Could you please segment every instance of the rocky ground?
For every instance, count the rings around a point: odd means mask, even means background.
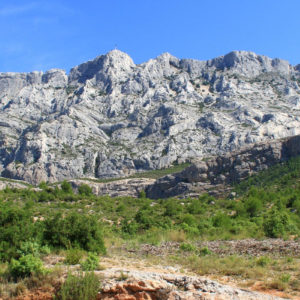
[[[94,272],[101,277],[101,291],[96,299],[109,300],[190,300],[196,299],[207,300],[218,300],[260,299],[264,300],[287,299],[300,299],[300,294],[293,295],[270,288],[264,288],[258,280],[246,289],[241,287],[243,279],[234,279],[229,276],[209,277],[198,276],[179,264],[168,265],[165,258],[173,253],[178,253],[179,243],[167,242],[157,246],[145,244],[135,250],[124,247],[112,247],[109,251],[109,255],[101,258],[101,269]],[[232,255],[250,255],[256,257],[260,256],[273,255],[280,257],[289,255],[300,256],[300,241],[285,241],[280,239],[266,240],[261,241],[249,239],[236,241],[214,241],[198,242],[197,247],[206,247],[211,251],[221,256]],[[64,266],[61,274],[62,280],[69,271],[76,273],[80,265],[68,266],[63,265],[64,256],[51,255],[44,258],[45,267],[52,268],[59,265]],[[46,287],[29,292],[25,295],[15,298],[19,300],[50,300],[57,287]]]
[[[253,239],[244,239],[246,240],[218,241],[206,241],[195,243],[200,249],[205,247],[210,251],[221,256],[230,255],[250,255],[258,257],[270,254],[277,256],[286,256],[291,255],[296,256],[300,256],[300,241],[289,240],[275,239],[265,239],[260,241]],[[149,254],[157,256],[164,256],[169,255],[179,250],[180,243],[176,242],[165,242],[158,246],[146,244],[141,245],[138,249],[126,249],[129,251],[134,253],[136,252],[140,254]]]

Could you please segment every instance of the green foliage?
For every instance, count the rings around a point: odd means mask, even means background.
[[[56,297],[56,300],[91,300],[96,299],[98,292],[100,289],[100,281],[98,277],[93,273],[86,272],[88,273],[76,275],[69,274],[66,280],[61,287]]]
[[[191,214],[198,214],[203,213],[203,208],[204,206],[199,199],[193,199],[189,205],[188,208],[188,212]]]
[[[146,194],[144,190],[142,190],[141,192],[140,190],[139,197],[140,198],[146,198]]]
[[[131,237],[137,233],[139,226],[134,220],[123,219],[121,223],[121,231],[128,236]]]
[[[193,245],[189,243],[181,243],[180,246],[180,250],[184,251],[189,252],[195,251],[197,249],[196,246]]]
[[[218,227],[228,228],[231,224],[231,221],[229,216],[223,213],[219,212],[212,218],[213,226]]]
[[[182,206],[172,199],[168,200],[167,199],[165,206],[165,211],[164,215],[167,216],[173,217],[179,214],[182,210]]]
[[[263,256],[259,257],[256,261],[256,264],[259,266],[264,267],[268,265],[269,263],[270,265],[271,260],[270,258],[265,256]]]
[[[72,194],[73,192],[71,184],[65,180],[61,183],[61,189],[64,193],[68,194]]]
[[[74,265],[79,263],[83,256],[84,252],[82,250],[78,249],[70,249],[68,250],[67,250],[64,262],[65,263],[69,265]]]
[[[206,247],[204,247],[200,249],[199,254],[202,256],[210,255],[213,253]]]
[[[10,274],[14,279],[15,280],[19,278],[22,278],[30,276],[34,274],[41,274],[46,271],[44,270],[42,261],[37,257],[33,256],[32,254],[28,254],[19,258],[18,260],[12,259],[9,266],[9,272]]]
[[[149,200],[141,193],[140,198],[124,197],[112,198],[108,196],[98,196],[90,194],[90,189],[83,185],[79,189],[79,194],[74,194],[69,183],[63,182],[61,187],[48,185],[43,182],[40,186],[42,191],[11,189],[7,188],[0,192],[0,260],[7,261],[31,254],[36,257],[45,251],[49,253],[49,247],[67,249],[76,248],[91,252],[104,253],[103,232],[106,237],[113,238],[119,237],[157,244],[164,240],[186,241],[188,239],[223,239],[281,237],[287,238],[291,235],[300,236],[300,159],[297,158],[250,178],[236,187],[237,193],[235,199],[219,199],[206,194],[201,195],[198,199],[172,199]],[[100,219],[106,223],[101,224]]]
[[[27,241],[21,242],[19,249],[18,248],[17,252],[20,256],[24,256],[30,254],[31,254],[36,257],[40,256],[42,254],[50,254],[50,249],[47,245],[41,246],[39,242],[32,240]]]
[[[268,169],[250,177],[242,182],[235,186],[235,189],[238,194],[244,194],[251,189],[255,187],[260,188],[264,188],[270,189],[270,187],[278,186],[278,189],[285,188],[295,182],[295,179],[300,177],[300,156],[289,159],[289,161],[279,164],[275,165]]]
[[[39,231],[39,224],[33,222],[31,210],[27,210],[4,203],[0,204],[0,260],[8,260],[19,257],[17,250],[20,249],[21,244],[26,241],[31,239],[31,237],[35,236],[39,239],[41,235],[41,231]]]
[[[92,188],[88,185],[87,184],[83,184],[79,186],[78,191],[78,192],[80,195],[89,196],[93,194],[92,192]]]
[[[101,231],[100,226],[95,217],[86,215],[79,214],[74,212],[65,217],[58,213],[53,217],[48,217],[44,222],[45,227],[44,236],[44,240],[50,245],[55,247],[70,248],[70,247],[79,248],[89,251],[100,253],[105,253],[106,251]]]
[[[287,212],[283,211],[279,211],[276,209],[272,209],[265,217],[264,222],[263,224],[265,233],[267,237],[275,238],[280,237],[284,237],[289,229],[292,225],[292,224],[288,215]]]
[[[81,263],[81,267],[83,271],[93,271],[98,269],[99,267],[99,258],[97,254],[89,252],[88,257]]]
[[[197,221],[195,217],[193,215],[189,214],[184,214],[186,215],[183,215],[181,219],[182,223],[184,223],[191,227],[197,227]]]
[[[249,197],[245,202],[244,204],[246,212],[248,213],[250,217],[255,217],[261,211],[262,207],[262,203],[259,198]]]
[[[151,209],[146,207],[142,207],[137,213],[135,217],[135,221],[138,223],[139,223],[141,229],[150,229],[154,224],[153,216],[151,213]]]

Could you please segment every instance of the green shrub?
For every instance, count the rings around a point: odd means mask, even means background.
[[[284,211],[279,211],[275,209],[272,209],[265,217],[263,225],[266,236],[273,238],[282,237],[286,235],[287,231],[291,225],[290,220],[288,214]]]
[[[180,250],[184,251],[191,252],[196,250],[196,247],[193,245],[189,243],[181,243],[180,246]]]
[[[259,257],[256,261],[256,264],[260,266],[264,267],[270,263],[271,262],[270,258],[265,256],[263,256]]]
[[[133,221],[127,220],[129,219],[125,219],[121,221],[121,230],[123,233],[128,235],[131,236],[135,235],[137,233],[139,226],[133,219]]]
[[[30,209],[25,210],[19,207],[10,206],[9,204],[5,203],[0,203],[0,260],[8,261],[12,258],[17,258],[21,255],[18,253],[18,249],[20,249],[21,244],[28,240],[31,240],[34,236],[38,241],[43,233],[42,224],[39,222],[33,223],[32,213]]]
[[[198,199],[194,199],[190,204],[188,207],[188,212],[191,214],[199,214],[203,212],[204,211],[203,206],[199,200]]]
[[[146,192],[143,190],[142,189],[139,193],[139,198],[143,198],[142,199],[146,198]]]
[[[84,215],[79,214],[74,212],[63,218],[61,214],[56,214],[53,218],[52,216],[48,218],[44,221],[45,228],[44,235],[44,240],[47,244],[55,247],[68,248],[79,248],[88,251],[94,252],[101,253],[105,254],[106,252],[101,230],[100,225],[97,220],[94,216]]]
[[[196,219],[193,215],[189,214],[184,214],[186,215],[183,215],[181,219],[182,223],[184,223],[192,227],[196,227],[197,225]]]
[[[199,252],[201,256],[204,256],[212,254],[212,253],[207,247],[203,247]]]
[[[39,243],[35,241],[25,241],[21,243],[20,247],[17,251],[20,256],[24,256],[30,254],[37,257],[40,253],[40,248],[41,248]]]
[[[87,258],[81,263],[81,267],[83,271],[93,271],[98,269],[99,267],[99,258],[97,254],[93,253],[89,253]]]
[[[250,197],[245,201],[245,208],[250,217],[253,217],[257,215],[260,210],[261,212],[262,207],[262,203],[258,198]]]
[[[229,216],[225,214],[221,213],[217,213],[213,218],[213,226],[218,227],[228,228],[231,224],[231,221]]]
[[[66,256],[64,262],[65,263],[69,265],[72,265],[79,264],[80,261],[84,254],[82,250],[78,249],[71,249],[66,252]]]
[[[291,279],[291,275],[289,274],[281,274],[280,278],[281,282],[286,283],[288,283],[290,280]]]
[[[84,274],[80,274],[77,276],[69,274],[66,280],[61,287],[55,299],[58,300],[92,300],[96,299],[98,292],[100,289],[100,281],[98,277],[93,273],[86,273]]]
[[[92,192],[92,188],[88,185],[87,184],[83,184],[79,186],[78,191],[78,192],[80,195],[89,196],[93,194]]]
[[[19,249],[18,248],[17,252],[19,255],[20,256],[24,256],[30,254],[31,254],[36,257],[38,257],[42,254],[50,254],[51,251],[48,245],[41,246],[37,241],[31,240],[29,241],[27,241],[21,242]]]
[[[72,187],[70,183],[65,180],[61,183],[61,190],[65,193],[69,194],[73,193]]]
[[[135,217],[135,221],[138,223],[139,223],[141,229],[148,229],[154,225],[153,214],[152,214],[150,209],[147,209],[141,208],[137,213]]]
[[[23,256],[18,260],[12,259],[9,265],[9,274],[15,279],[27,277],[34,274],[40,274],[44,273],[45,270],[44,270],[42,261],[38,258],[33,256],[32,254],[28,254],[28,255]]]
[[[182,206],[180,204],[176,203],[174,199],[170,199],[169,201],[168,199],[165,205],[165,211],[164,215],[167,216],[173,217],[178,215],[180,214],[182,210]]]

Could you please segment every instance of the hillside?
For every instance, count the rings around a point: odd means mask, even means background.
[[[0,192],[0,232],[1,262],[0,275],[4,280],[0,282],[0,297],[10,299],[25,292],[46,289],[49,300],[62,286],[62,281],[70,270],[84,270],[86,264],[94,269],[96,275],[102,276],[102,296],[117,297],[117,294],[134,295],[138,300],[138,293],[151,294],[155,299],[160,291],[164,293],[166,298],[177,293],[184,299],[188,299],[189,295],[210,299],[217,293],[229,300],[233,293],[239,299],[275,299],[275,297],[244,291],[245,288],[299,300],[300,292],[299,272],[300,262],[300,156],[275,165],[264,171],[250,177],[234,187],[235,194],[227,198],[215,198],[205,193],[197,198],[150,200],[141,193],[140,198],[99,196],[93,195],[91,189],[84,184],[79,187],[78,194],[74,194],[70,184],[65,181],[59,187],[48,186],[43,182],[37,190],[30,187],[26,189],[5,189]],[[236,287],[224,286],[209,279],[217,280]],[[70,279],[68,284],[80,284]],[[42,271],[42,267],[49,268],[48,272]],[[200,274],[211,279],[198,277]]]
[[[137,66],[128,55],[118,50],[113,51],[75,67],[67,75],[64,70],[53,69],[46,72],[16,73],[0,73],[0,176],[21,179],[34,184],[44,181],[54,182],[69,179],[90,177],[95,178],[108,178],[128,176],[137,172],[164,168],[190,161],[193,157],[201,158],[233,151],[252,143],[286,137],[300,134],[300,66],[291,66],[287,61],[273,59],[250,52],[238,51],[207,61],[198,61],[190,59],[179,59],[167,53]]]

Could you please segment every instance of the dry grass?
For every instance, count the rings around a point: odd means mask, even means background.
[[[300,298],[300,258],[282,257],[284,258],[266,257],[262,257],[258,258],[249,256],[240,256],[236,255],[221,257],[214,255],[208,255],[203,257],[193,254],[189,256],[176,255],[169,257],[169,262],[183,265],[183,266],[199,275],[213,277],[216,279],[221,278],[225,276],[231,278],[233,282],[242,287],[246,287],[256,289],[254,284],[260,281],[259,290],[272,290],[283,291],[292,295],[296,295]]]
[[[8,275],[1,270],[0,291],[0,298],[5,300],[12,299],[16,297],[20,296],[31,290],[31,291],[37,289],[42,288],[46,290],[53,290],[59,284],[64,272],[61,267],[57,267],[43,275],[35,275],[28,277],[24,279],[20,279],[16,282],[8,281]]]

